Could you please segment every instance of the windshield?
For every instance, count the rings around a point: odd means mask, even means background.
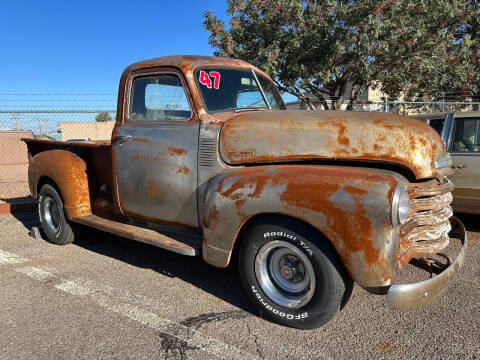
[[[286,107],[277,89],[271,80],[257,72],[254,74],[251,69],[211,68],[202,68],[195,71],[195,78],[202,97],[205,108],[210,113],[216,113],[230,111],[241,111],[269,109],[269,105],[273,110],[285,110]],[[258,78],[259,85],[256,78]]]

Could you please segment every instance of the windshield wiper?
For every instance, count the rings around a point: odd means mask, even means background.
[[[243,108],[238,108],[234,109],[235,114],[236,113],[246,111],[252,111],[265,110],[267,109],[268,111],[268,107],[241,107]]]

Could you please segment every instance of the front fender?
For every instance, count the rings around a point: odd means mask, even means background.
[[[91,208],[87,174],[85,161],[73,153],[65,150],[51,150],[39,153],[30,159],[28,173],[30,190],[33,197],[37,199],[37,191],[39,180],[43,177],[48,177],[56,184],[60,191],[63,199],[65,211],[68,219],[78,216],[82,216],[91,214]]]
[[[264,213],[275,213],[293,217],[304,221],[317,229],[327,237],[334,247],[353,279],[362,287],[372,287],[385,286],[393,283],[396,266],[398,243],[398,230],[392,226],[390,213],[393,192],[399,181],[407,181],[395,173],[376,169],[339,166],[309,165],[273,165],[231,169],[214,177],[210,182],[206,191],[203,224],[203,256],[205,261],[215,266],[224,267],[228,265],[235,240],[243,224],[252,217]]]

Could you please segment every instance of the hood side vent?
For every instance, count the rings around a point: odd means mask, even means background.
[[[217,138],[201,138],[199,146],[199,166],[210,167],[217,165]]]

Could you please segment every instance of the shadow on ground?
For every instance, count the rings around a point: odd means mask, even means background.
[[[467,231],[476,232],[480,232],[480,215],[471,214],[459,213],[455,213],[455,217],[456,215],[464,224]]]
[[[28,203],[33,203],[36,201],[30,196],[23,196],[19,197],[13,197],[9,198],[5,197],[0,197],[0,202],[9,203],[9,204]]]
[[[202,260],[201,256],[190,257],[177,254],[146,244],[119,237],[94,229],[81,226],[77,230],[78,235],[74,244],[67,246],[78,246],[90,251],[113,258],[139,268],[150,269],[155,271],[163,276],[178,278],[195,286],[245,311],[256,314],[255,310],[248,300],[243,291],[239,276],[236,270],[236,263],[232,263],[227,269],[219,269],[209,265]],[[37,213],[13,215],[30,231],[33,226],[39,226]]]

